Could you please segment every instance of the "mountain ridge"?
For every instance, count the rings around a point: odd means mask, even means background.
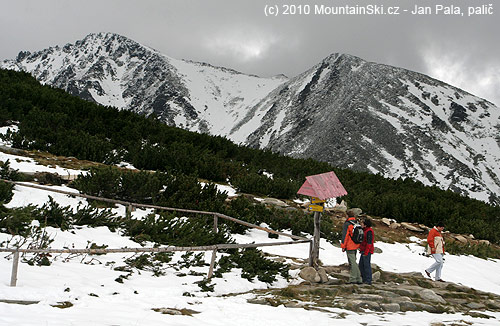
[[[173,59],[127,38],[110,33],[91,34],[74,44],[51,48],[31,54],[21,52],[16,60],[4,61],[2,67],[28,71],[38,79],[86,99],[147,115],[153,114],[166,123],[189,130],[223,136],[236,142],[301,158],[311,157],[341,167],[381,174],[393,178],[411,178],[429,185],[437,185],[487,202],[499,204],[500,182],[500,110],[492,103],[428,76],[405,69],[370,62],[348,54],[333,53],[308,70],[292,78],[278,76],[267,78],[243,74],[231,69],[216,67],[209,64]]]

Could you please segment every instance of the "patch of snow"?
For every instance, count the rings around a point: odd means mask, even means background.
[[[237,190],[231,186],[229,185],[224,185],[215,183],[215,185],[218,191],[222,193],[224,193],[225,192],[229,198],[231,198],[237,196]],[[200,183],[202,187],[206,185],[206,183],[202,182],[200,182]]]
[[[56,173],[61,176],[68,175],[78,175],[86,172],[82,170],[77,170],[59,167],[60,166],[46,166],[38,164],[33,158],[5,153],[0,151],[0,161],[5,162],[9,159],[10,168],[22,172],[26,173],[43,172]]]

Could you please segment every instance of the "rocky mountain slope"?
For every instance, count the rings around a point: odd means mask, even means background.
[[[21,52],[16,59],[3,62],[2,68],[28,71],[41,81],[64,89],[83,98],[148,115],[154,114],[167,123],[191,130],[225,136],[231,140],[297,157],[310,157],[331,163],[336,166],[368,171],[393,178],[408,177],[486,201],[500,204],[500,109],[489,102],[422,74],[394,67],[367,62],[359,58],[344,54],[333,54],[307,71],[291,79],[282,76],[263,78],[205,64],[173,59],[124,37],[109,33],[91,34],[81,41],[61,47],[54,47],[34,53]]]
[[[0,64],[2,68],[27,71],[42,82],[65,90],[82,98],[102,104],[129,110],[146,115],[154,114],[168,124],[194,131],[216,134],[227,134],[230,127],[237,122],[244,111],[255,104],[277,86],[288,79],[283,76],[264,78],[243,74],[230,69],[215,67],[208,64],[174,59],[122,36],[110,33],[91,34],[74,44],[68,44],[62,47],[56,46],[35,53],[21,52],[15,60],[6,61]]]
[[[487,201],[499,202],[500,186],[500,109],[491,103],[424,75],[399,68],[367,62],[359,58],[347,55],[333,54],[311,69],[277,88],[251,110],[248,119],[260,119],[257,129],[248,136],[246,142],[252,146],[269,148],[287,155],[299,157],[312,157],[339,166],[379,173],[390,178],[409,177],[430,185],[436,185]]]

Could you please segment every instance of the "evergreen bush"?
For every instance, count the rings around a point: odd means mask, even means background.
[[[217,233],[213,233],[213,221],[207,221],[203,218],[188,218],[178,217],[174,214],[170,213],[160,213],[159,215],[151,214],[142,219],[126,219],[124,222],[124,232],[133,239],[138,242],[150,241],[159,244],[185,247],[192,246],[205,246],[226,243],[232,243],[230,236],[224,228],[220,227]]]
[[[11,201],[13,196],[13,186],[12,184],[1,181],[0,182],[0,210],[1,212],[1,207]]]
[[[288,279],[289,275],[288,265],[283,264],[278,262],[274,262],[264,257],[261,251],[254,248],[247,248],[249,249],[235,250],[231,250],[229,255],[224,256],[219,260],[217,268],[214,273],[214,277],[222,277],[222,274],[230,271],[234,268],[242,268],[242,277],[251,281],[256,278],[260,281],[271,284],[276,281],[276,277],[278,274]]]
[[[8,233],[12,235],[20,235],[23,237],[28,237],[31,231],[31,224],[34,219],[33,212],[37,207],[30,205],[25,207],[20,208],[8,209],[3,208],[0,212],[0,231],[4,233]]]
[[[446,251],[451,254],[456,255],[473,255],[473,256],[485,259],[490,258],[496,259],[500,259],[500,249],[494,246],[482,243],[462,243],[458,241],[446,241]]]

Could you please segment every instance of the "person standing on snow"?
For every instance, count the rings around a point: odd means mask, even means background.
[[[444,261],[443,257],[445,252],[444,246],[445,242],[443,237],[441,233],[444,229],[444,222],[438,222],[429,232],[427,239],[428,246],[427,247],[427,253],[431,255],[436,260],[430,267],[425,270],[426,275],[431,278],[431,273],[435,271],[435,281],[445,282],[441,278],[441,273]]]
[[[361,222],[361,226],[363,227],[363,235],[364,237],[359,249],[360,253],[359,267],[363,283],[371,285],[372,281],[371,256],[374,252],[374,232],[372,228],[372,221],[368,218]]]
[[[355,219],[354,214],[351,210],[347,210],[347,218],[343,225],[342,234],[341,247],[343,252],[346,252],[348,261],[350,268],[350,273],[349,284],[361,284],[362,282],[361,274],[358,265],[356,261],[356,252],[359,248],[360,244],[356,244],[352,239],[352,236],[354,227],[352,223],[356,222],[356,217]]]

